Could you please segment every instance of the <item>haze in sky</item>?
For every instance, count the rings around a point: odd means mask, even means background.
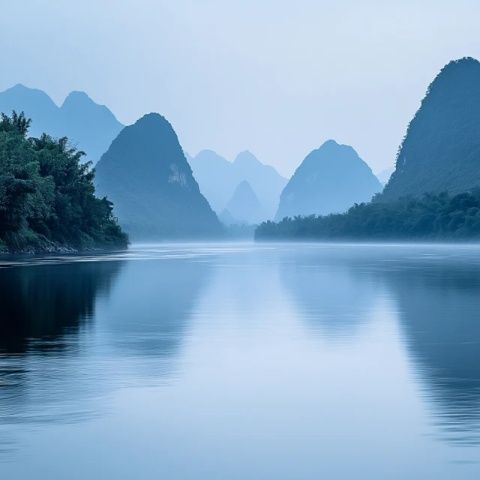
[[[467,56],[480,57],[480,37],[478,33],[479,1],[457,0],[396,1],[230,0],[84,0],[80,1],[30,0],[23,2],[3,2],[0,18],[0,59],[2,68],[0,90],[21,83],[44,90],[60,103],[71,90],[84,90],[96,101],[109,106],[122,123],[130,124],[147,112],[158,111],[172,122],[186,151],[193,154],[208,147],[229,158],[246,149],[251,150],[264,162],[274,165],[283,175],[290,175],[307,153],[330,138],[353,146],[376,172],[393,164],[399,143],[429,84],[444,64],[452,59]]]

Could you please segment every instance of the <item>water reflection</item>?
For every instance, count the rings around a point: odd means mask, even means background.
[[[20,268],[0,268],[0,352],[21,354],[32,350],[38,351],[65,348],[64,335],[68,333],[73,334],[92,317],[96,296],[107,294],[121,267],[121,262],[100,262],[77,263]]]
[[[366,277],[361,280],[352,275],[351,253],[345,252],[345,256],[336,256],[326,252],[310,250],[293,255],[289,254],[281,266],[282,282],[294,300],[302,319],[306,321],[312,331],[326,337],[330,340],[347,340],[358,334],[362,326],[369,322],[371,314],[376,302],[377,291],[370,278]]]
[[[0,360],[0,453],[19,436],[17,460],[1,464],[23,480],[48,457],[54,466],[52,478],[67,478],[78,447],[85,456],[84,469],[77,478],[90,478],[101,460],[109,471],[154,478],[197,478],[203,465],[206,478],[302,478],[335,476],[340,464],[349,473],[337,478],[351,478],[359,463],[365,468],[359,473],[369,478],[387,478],[397,465],[400,478],[423,478],[430,461],[437,462],[434,478],[477,478],[466,473],[456,476],[450,463],[476,460],[469,450],[424,434],[475,445],[480,443],[480,368],[478,364],[480,333],[480,255],[474,251],[443,247],[295,246],[250,247],[234,250],[224,247],[162,247],[161,251],[131,251],[129,261],[81,263],[0,270],[1,353]],[[59,430],[71,439],[56,445]],[[254,464],[250,477],[245,470]],[[412,459],[401,466],[401,458]],[[350,462],[343,462],[347,451]]]
[[[438,423],[445,437],[456,442],[475,444],[480,443],[480,270],[478,265],[450,263],[448,259],[442,262],[435,261],[422,264],[406,263],[402,269],[385,271],[383,277],[391,289],[398,303],[399,317],[406,334],[406,340],[411,354],[420,367],[420,374],[424,381],[424,393],[434,404]]]
[[[202,287],[207,284],[210,265],[202,260],[179,258],[120,262],[99,260],[50,265],[8,268],[0,271],[0,423],[62,423],[83,420],[99,414],[98,399],[121,387],[147,383],[152,379],[157,382],[175,371],[180,347],[185,336],[190,314]]]
[[[387,298],[402,327],[406,345],[422,382],[422,388],[442,437],[451,441],[469,444],[480,444],[480,257],[479,250],[471,247],[424,246],[343,246],[306,247],[294,253],[287,253],[281,269],[283,282],[294,299],[303,319],[315,331],[330,340],[354,338],[368,322],[376,305]]]
[[[54,265],[4,268],[0,269],[0,424],[9,424],[75,421],[89,415],[85,409],[71,408],[71,400],[85,399],[90,393],[81,380],[82,367],[79,362],[79,340],[81,332],[88,328],[93,316],[97,299],[108,295],[122,267],[121,262],[98,262],[84,263],[80,262]],[[0,437],[0,443],[7,449],[14,440],[11,433]],[[88,368],[88,361],[83,367]]]
[[[208,285],[212,266],[207,260],[178,258],[165,260],[129,262],[123,273],[116,284],[111,300],[98,314],[99,320],[99,330],[105,341],[114,347],[124,357],[154,357],[157,361],[155,368],[163,361],[170,360],[173,364],[176,360],[176,356],[186,334],[190,319],[190,315],[196,304],[203,288]]]

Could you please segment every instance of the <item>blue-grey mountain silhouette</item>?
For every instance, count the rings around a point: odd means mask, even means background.
[[[190,163],[201,190],[211,204],[215,211],[219,213],[223,212],[237,187],[243,181],[247,181],[255,193],[264,211],[265,219],[272,218],[277,210],[280,193],[288,181],[272,167],[261,163],[254,155],[247,151],[240,153],[232,163],[210,150],[204,150],[194,157]]]
[[[311,152],[297,169],[281,194],[279,209],[276,216],[276,220],[280,220],[285,217],[291,217],[299,215],[324,215],[343,212],[355,204],[368,201],[383,188],[370,168],[358,155],[352,147],[345,145],[340,145],[333,140],[329,140],[318,149]]]
[[[232,167],[232,163],[211,150],[203,150],[189,160],[194,176],[199,184],[201,192],[208,200],[213,209],[218,213],[222,212],[231,197],[236,186],[239,182]]]
[[[96,163],[107,150],[113,140],[121,130],[123,126],[106,106],[96,104],[86,93],[76,91],[69,94],[65,100],[61,108],[61,114],[66,133],[66,135],[79,145],[80,148],[86,150],[87,158]]]
[[[24,111],[27,117],[33,120],[30,132],[31,136],[38,137],[43,133],[47,133],[54,137],[67,137],[74,146],[86,153],[86,159],[96,163],[101,156],[108,148],[113,139],[118,135],[123,126],[108,108],[102,105],[98,105],[83,92],[73,92],[68,95],[61,107],[58,107],[46,93],[40,90],[28,88],[19,84],[9,89],[0,93],[0,112],[10,114],[14,110],[18,112]]]
[[[169,122],[159,114],[152,113],[144,116],[134,124],[124,128],[98,163],[96,169],[96,187],[98,195],[106,195],[114,204],[114,211],[120,223],[134,240],[172,239],[202,237],[213,237],[220,234],[222,229],[220,223],[204,197],[201,193],[180,145],[177,136]]]
[[[242,181],[236,188],[232,197],[220,217],[225,224],[256,224],[265,219],[265,214],[262,206],[251,186],[247,181]]]
[[[417,196],[426,193],[439,193],[445,190],[452,194],[462,193],[480,185],[480,63],[471,57],[449,62],[441,71],[430,85],[418,111],[409,125],[396,160],[396,168],[384,190],[380,200],[393,200],[406,195]]]

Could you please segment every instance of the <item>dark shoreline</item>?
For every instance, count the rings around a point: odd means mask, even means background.
[[[0,259],[25,258],[54,255],[69,255],[102,254],[106,254],[115,252],[128,251],[129,246],[92,247],[86,248],[77,248],[65,245],[52,245],[40,248],[36,247],[29,247],[22,249],[14,250],[6,249],[0,249]]]

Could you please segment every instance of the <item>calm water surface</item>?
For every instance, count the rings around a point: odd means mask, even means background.
[[[12,480],[46,479],[290,480],[319,479],[480,479],[480,246],[250,245],[202,245],[135,246],[127,253],[98,257],[52,258],[1,263],[0,274],[0,478]]]

